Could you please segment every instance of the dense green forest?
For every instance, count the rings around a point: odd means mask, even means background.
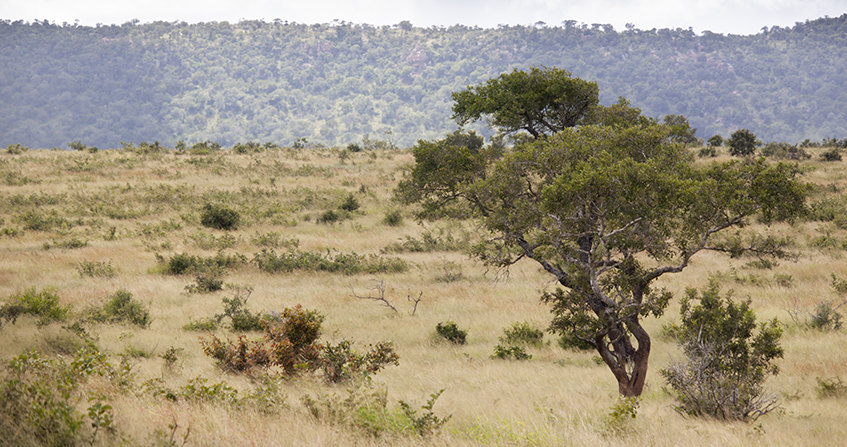
[[[436,138],[456,127],[450,118],[451,93],[517,67],[556,66],[599,84],[601,104],[611,104],[623,95],[648,115],[682,114],[689,118],[701,138],[749,127],[763,142],[847,137],[847,14],[797,24],[790,28],[765,28],[757,35],[741,36],[677,29],[615,31],[610,25],[564,22],[560,25],[504,26],[492,30],[462,26],[418,28],[407,22],[381,27],[340,22],[311,25],[283,22],[147,23],[89,27],[45,22],[0,21],[0,145],[19,143],[35,147],[64,147],[74,139],[103,148],[120,146],[120,142],[160,141],[164,144],[210,140],[229,145],[250,139],[287,145],[300,138],[323,145],[345,145],[370,137],[408,146],[419,138]]]

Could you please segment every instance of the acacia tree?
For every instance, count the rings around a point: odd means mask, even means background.
[[[490,264],[507,267],[524,258],[534,260],[563,287],[542,296],[554,313],[551,329],[583,341],[595,349],[616,378],[621,395],[638,397],[643,389],[651,346],[650,336],[642,326],[643,317],[662,315],[672,295],[652,284],[663,275],[683,271],[697,252],[715,250],[737,255],[751,250],[762,256],[782,254],[776,239],[757,236],[720,238],[728,230],[744,226],[754,215],[765,222],[790,218],[804,207],[804,190],[791,166],[749,160],[707,165],[695,164],[691,155],[671,138],[673,131],[665,125],[650,122],[627,126],[586,125],[563,129],[549,137],[524,142],[505,153],[462,147],[447,140],[418,143],[413,150],[416,162],[398,186],[397,196],[408,202],[420,202],[430,211],[459,201],[478,217],[488,237],[474,249],[476,255]]]
[[[553,134],[566,128],[576,126],[598,103],[598,84],[573,77],[567,71],[555,68],[532,68],[528,72],[516,70],[510,73],[505,73],[478,86],[472,86],[465,90],[453,93],[453,117],[461,125],[484,118],[507,134],[526,130],[534,138]]]

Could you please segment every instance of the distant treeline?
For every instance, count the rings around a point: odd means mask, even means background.
[[[0,22],[0,146],[18,143],[33,147],[66,147],[72,140],[103,148],[120,147],[121,142],[159,141],[172,147],[178,141],[215,141],[225,145],[256,140],[291,146],[295,141],[344,146],[369,138],[407,147],[420,138],[437,138],[457,127],[450,119],[451,93],[519,67],[556,66],[599,84],[601,103],[610,104],[622,95],[649,116],[686,115],[702,139],[747,127],[763,141],[797,142],[847,136],[847,14],[798,24],[790,28],[765,28],[756,35],[742,36],[664,29],[615,31],[610,25],[566,23],[559,25],[508,26],[488,29],[461,26],[418,28],[407,22],[380,27],[339,22],[315,25],[281,22],[150,23],[87,27],[45,22]]]

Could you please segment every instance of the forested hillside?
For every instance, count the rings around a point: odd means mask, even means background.
[[[485,29],[460,26],[417,28],[406,22],[388,28],[338,22],[316,26],[285,22],[155,23],[86,27],[38,22],[0,22],[0,145],[19,143],[35,147],[64,147],[74,139],[103,148],[119,146],[121,141],[158,141],[170,145],[181,139],[189,142],[211,140],[227,145],[246,140],[270,141],[286,145],[299,138],[326,145],[344,145],[362,140],[367,135],[406,146],[421,138],[436,138],[456,127],[450,118],[451,93],[514,68],[547,65],[567,69],[577,77],[599,82],[601,103],[610,104],[623,95],[648,115],[682,114],[689,118],[701,138],[749,127],[764,142],[847,137],[847,15],[801,23],[791,28],[770,28],[749,37],[676,29],[616,31],[607,25],[580,25],[570,21],[554,27],[542,24]]]

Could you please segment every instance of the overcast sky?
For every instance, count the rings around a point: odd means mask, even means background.
[[[329,23],[336,20],[377,25],[391,25],[407,20],[418,26],[465,24],[470,26],[495,27],[500,24],[527,25],[542,21],[551,26],[559,25],[566,20],[588,23],[612,24],[616,30],[623,30],[628,22],[641,29],[662,28],[691,28],[698,33],[707,30],[718,33],[755,34],[764,26],[792,26],[798,22],[825,16],[836,17],[847,12],[847,0],[522,0],[415,0],[409,1],[391,0],[74,0],[0,0],[0,19],[23,20],[47,20],[58,23],[79,21],[80,25],[121,24],[137,18],[143,23],[159,20],[195,22],[224,21],[235,22],[247,19],[273,20],[278,19],[303,23]]]

